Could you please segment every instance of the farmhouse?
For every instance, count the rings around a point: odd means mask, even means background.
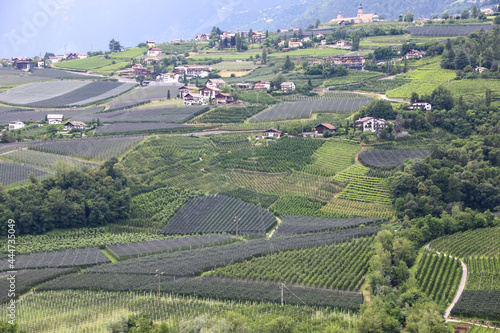
[[[179,79],[179,75],[174,73],[162,73],[157,76],[156,80],[160,82],[167,83],[177,83]]]
[[[83,130],[87,128],[87,126],[84,122],[78,121],[69,121],[64,124],[65,126],[65,130],[68,131],[74,129]]]
[[[209,34],[204,33],[200,35],[197,35],[196,40],[200,41],[204,41],[209,40],[210,36]]]
[[[230,94],[226,93],[218,93],[213,100],[213,104],[220,105],[220,104],[225,105],[230,104],[234,102],[234,99]]]
[[[200,93],[206,98],[215,98],[216,95],[222,92],[221,91],[221,90],[217,88],[205,86],[204,88],[200,89]]]
[[[412,49],[406,53],[406,59],[417,59],[421,58],[426,55],[426,53],[425,51],[421,51],[413,49]]]
[[[222,79],[208,79],[205,84],[205,86],[210,87],[218,88],[222,88],[225,84],[226,85],[225,81]]]
[[[352,45],[348,42],[342,39],[341,39],[337,41],[336,44],[337,47],[352,47]]]
[[[24,127],[26,127],[25,126],[24,122],[18,121],[13,121],[9,123],[9,130],[15,130],[20,129]]]
[[[63,114],[47,114],[47,118],[48,124],[62,124],[63,120]]]
[[[336,130],[335,126],[332,125],[327,123],[323,123],[316,126],[315,129],[318,133],[319,134],[324,134],[322,133],[326,130],[332,131],[336,131]]]
[[[257,90],[266,90],[270,89],[271,85],[271,82],[269,81],[258,81],[254,83],[254,89]]]
[[[242,89],[250,89],[252,85],[249,83],[237,83],[236,82],[235,87]]]
[[[422,110],[430,110],[432,109],[432,105],[430,103],[423,101],[419,100],[421,101],[416,101],[416,102],[411,104],[408,108],[408,109],[413,110],[421,109]]]
[[[339,25],[343,25],[347,22],[356,23],[369,23],[374,21],[374,14],[372,13],[365,14],[361,3],[360,2],[358,9],[357,16],[355,17],[343,17],[342,13],[340,11],[336,19],[332,19],[329,23],[338,23]]]
[[[156,46],[155,41],[151,40],[149,40],[146,42],[146,46],[149,50],[149,48],[155,48]]]
[[[179,90],[181,93],[185,95],[192,92],[194,90],[196,90],[199,89],[195,86],[182,86]]]
[[[272,128],[264,132],[263,133],[263,137],[270,137],[279,139],[283,133],[280,131]]]
[[[150,56],[155,57],[162,54],[163,53],[162,49],[158,48],[150,48],[147,52],[147,56]]]
[[[289,48],[298,48],[303,46],[302,42],[289,42],[288,45],[289,43]]]
[[[360,128],[364,131],[376,132],[381,129],[385,128],[387,126],[386,123],[385,119],[379,119],[372,117],[363,117],[365,118],[358,119],[355,123],[356,127]]]
[[[488,70],[487,68],[483,67],[476,67],[474,70],[474,72],[482,73],[483,71]]]
[[[84,59],[88,57],[88,54],[84,53],[71,53],[66,57],[68,60],[79,59]]]
[[[208,67],[195,67],[177,66],[179,67],[175,67],[175,73],[176,73],[182,76],[186,75],[186,77],[198,77],[203,78],[207,77],[211,73],[212,69]]]
[[[185,106],[190,105],[204,105],[205,103],[205,99],[203,95],[199,94],[191,93],[189,93],[185,95],[183,99],[184,100],[184,104]]]
[[[363,70],[366,62],[364,57],[362,56],[332,56],[323,59],[324,64],[333,62],[335,65],[339,65],[339,64],[343,65],[348,69]]]
[[[292,92],[294,91],[296,87],[294,83],[292,82],[285,82],[281,83],[281,91],[286,93],[287,92]]]
[[[277,45],[283,47],[285,45],[285,41],[281,40],[283,41],[278,42]]]
[[[20,70],[27,71],[28,71],[33,67],[33,63],[32,59],[18,59],[14,60],[14,67],[15,67]]]

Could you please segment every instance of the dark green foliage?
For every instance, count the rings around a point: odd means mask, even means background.
[[[470,290],[465,290],[457,303],[453,309],[451,314],[454,316],[464,317],[481,318],[498,321],[500,320],[500,307],[497,305],[500,304],[500,291]]]
[[[278,100],[268,94],[264,92],[245,92],[243,93],[237,94],[235,95],[235,99],[237,99],[254,104],[274,104],[278,102]]]
[[[431,100],[430,102],[433,106],[434,109],[442,110],[440,109],[450,110],[453,108],[454,104],[454,100],[452,94],[447,88],[443,86],[440,86],[434,90],[431,96]]]
[[[456,54],[455,61],[455,69],[462,70],[467,66],[470,65],[469,57],[467,55],[463,49]]]
[[[63,164],[59,167],[55,177],[42,180],[41,182],[9,191],[2,201],[0,197],[0,210],[4,209],[4,216],[14,218],[17,222],[17,232],[21,234],[40,234],[56,228],[68,228],[93,227],[107,224],[111,222],[127,218],[129,213],[129,206],[128,181],[123,172],[123,167],[115,157],[105,163],[99,168],[82,171]],[[2,224],[1,229],[5,235],[6,224]]]
[[[355,115],[355,119],[366,117],[371,117],[387,119],[395,119],[397,114],[393,109],[392,105],[389,101],[383,100],[374,100],[367,105],[361,108],[359,112]]]
[[[244,188],[237,188],[239,189],[222,192],[221,194],[240,200],[248,202],[266,209],[274,203],[279,197],[275,195],[269,194],[258,193]]]
[[[327,213],[320,211],[320,208],[324,206],[326,202],[316,199],[308,197],[285,195],[276,201],[270,208],[271,211],[277,215],[281,216],[286,215],[309,216],[326,217],[329,215]]]
[[[211,110],[195,120],[195,122],[200,123],[242,123],[248,118],[264,110],[265,106],[252,105],[254,106],[240,106],[218,107]]]
[[[273,173],[287,172],[291,170],[299,170],[307,164],[312,163],[312,155],[324,142],[320,140],[285,137],[275,143],[264,146],[260,146],[250,150],[246,149],[218,156],[217,159],[222,167],[226,169],[242,169],[250,171],[257,171]]]

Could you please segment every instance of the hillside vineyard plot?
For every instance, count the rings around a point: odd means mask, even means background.
[[[98,118],[101,123],[125,123],[130,122],[134,123],[145,122],[180,123],[184,122],[200,114],[209,110],[209,108],[205,106],[191,106],[187,107],[183,107],[143,108],[104,112],[96,114],[89,114],[78,116],[74,116],[74,120],[87,121]]]
[[[131,103],[136,104],[142,102],[149,101],[155,99],[167,99],[169,90],[171,98],[175,98],[179,93],[179,86],[159,85],[158,86],[138,87],[127,93],[117,97],[109,102],[112,106],[111,107],[113,108],[125,103]]]
[[[100,263],[110,262],[110,260],[102,251],[97,248],[84,248],[80,249],[72,249],[60,251],[36,253],[35,254],[17,255],[15,264],[17,269],[28,268],[62,267],[69,267],[87,265],[93,265]],[[0,271],[5,271],[9,270],[9,263],[4,259],[0,264]]]
[[[467,290],[493,290],[500,291],[500,257],[483,257],[471,256],[464,259],[467,265],[469,274],[466,287]]]
[[[421,259],[417,269],[416,276],[418,283],[422,289],[422,291],[437,303],[446,306],[451,303],[457,292],[462,274],[462,268],[460,262],[446,255],[432,254],[425,250],[423,257]]]
[[[76,166],[77,168],[92,167],[96,167],[100,164],[82,161],[77,159],[66,156],[59,155],[55,154],[46,153],[38,151],[26,149],[12,151],[12,152],[2,155],[2,158],[8,159],[20,163],[27,163],[50,169],[55,170],[59,162],[64,162]]]
[[[350,218],[344,219],[326,218],[295,216],[285,215],[282,223],[278,227],[275,233],[276,236],[321,231],[340,228],[348,228],[361,225],[362,224],[370,224],[383,220],[378,218]]]
[[[453,316],[471,318],[479,318],[497,321],[500,320],[500,307],[498,306],[500,303],[500,291],[472,290],[465,290],[450,314]]]
[[[181,128],[190,128],[191,126],[187,125],[171,123],[147,122],[142,123],[116,123],[108,124],[101,126],[96,130],[96,134],[101,135],[123,134],[126,133],[135,133],[155,131],[163,131]]]
[[[311,96],[295,95],[289,95],[281,96],[280,99],[284,101],[305,101],[328,100],[366,100],[368,96],[364,95],[355,93],[343,92],[327,92],[320,95]]]
[[[343,199],[337,198],[332,198],[323,208],[322,206],[321,211],[329,214],[330,216],[338,218],[344,218],[360,216],[363,217],[391,217],[395,215],[395,211],[391,206],[387,205],[381,205],[373,203],[350,200]]]
[[[80,139],[60,141],[52,141],[35,145],[29,147],[32,149],[44,152],[75,156],[87,159],[93,159],[104,160],[116,156],[118,156],[134,146],[144,138],[143,136],[123,136],[121,137],[115,137],[91,139]]]
[[[369,103],[372,99],[364,99],[362,100],[318,100],[308,101],[286,102],[279,103],[274,106],[255,115],[250,118],[250,122],[263,122],[277,120],[281,120],[301,118],[310,118],[313,112],[318,113],[324,112],[329,113],[349,113],[357,110],[361,107]]]
[[[65,80],[63,81],[50,81],[46,82],[32,83],[16,87],[0,94],[0,101],[11,104],[18,104],[22,105],[31,104],[66,94],[72,91],[92,83],[88,81],[71,81]]]
[[[106,247],[109,250],[121,260],[126,257],[156,253],[181,249],[195,247],[219,243],[229,241],[233,239],[233,236],[226,234],[218,234],[216,235],[209,235],[160,240],[144,242],[110,245]]]
[[[137,292],[133,291],[128,293],[120,292],[96,291],[83,290],[79,291],[68,290],[66,291],[45,291],[27,295],[19,306],[22,310],[23,315],[19,316],[19,325],[22,330],[28,332],[104,332],[109,331],[109,325],[118,321],[122,318],[137,313],[147,313],[158,322],[168,322],[173,332],[180,332],[181,326],[185,326],[185,320],[196,318],[200,316],[219,320],[226,318],[227,313],[231,311],[243,315],[250,331],[258,331],[276,316],[282,316],[293,317],[298,331],[317,332],[322,332],[333,324],[346,330],[352,330],[360,316],[356,312],[345,310],[339,310],[340,306],[313,307],[295,304],[296,299],[290,292],[286,291],[286,305],[282,307],[277,304],[267,302],[223,301],[213,298],[196,298],[163,293],[161,299],[154,293]],[[8,310],[6,305],[0,308],[0,320],[7,321]],[[335,300],[335,293],[330,291],[328,299]],[[290,287],[291,290],[302,298],[303,294]],[[344,292],[341,295],[356,294],[360,294]],[[357,297],[362,303],[362,295]],[[318,299],[324,298],[319,294]],[[248,285],[247,290],[253,287]]]
[[[487,256],[498,257],[500,253],[500,242],[497,241],[500,239],[500,227],[494,227],[490,228],[484,228],[462,232],[440,238],[431,242],[431,248],[437,251],[453,255],[461,258],[465,258],[469,256]]]
[[[305,166],[302,171],[308,173],[315,175],[328,177],[333,176],[338,172],[344,170],[355,162],[355,156],[360,149],[360,145],[346,144],[332,141],[328,141],[313,154],[314,163]]]
[[[15,275],[16,293],[20,294],[29,291],[30,287],[44,282],[55,278],[61,275],[76,271],[72,268],[44,268],[46,269],[28,270],[22,271]],[[6,276],[0,277],[0,289],[2,292],[0,295],[0,303],[10,298],[7,291],[9,290],[11,282],[10,280],[7,280],[8,275],[4,275]]]
[[[360,240],[334,245],[329,245],[304,249],[287,251],[273,254],[226,266],[209,273],[210,276],[244,278],[258,280],[282,281],[286,283],[291,283],[332,289],[355,290],[359,289],[368,270],[368,262],[372,256],[374,240],[371,236]]]
[[[485,31],[493,30],[494,26],[489,24],[483,25],[447,25],[441,26],[437,25],[419,26],[407,27],[405,30],[409,32],[413,36],[428,36],[432,37],[441,36],[451,37],[456,36],[466,36],[476,31],[480,31],[482,29]]]
[[[335,181],[347,184],[346,188],[338,195],[338,198],[360,201],[371,202],[390,205],[392,203],[389,191],[387,179],[365,176],[365,175],[368,170],[369,169],[358,164],[356,164],[339,173],[334,177]]]
[[[431,154],[431,150],[369,150],[360,152],[359,157],[362,162],[366,165],[373,167],[395,167],[402,164],[406,159],[421,159],[426,157]]]
[[[226,245],[160,254],[125,260],[117,263],[101,265],[87,270],[93,272],[154,274],[158,269],[171,276],[189,276],[223,265],[246,259],[259,255],[273,253],[277,251],[337,243],[355,238],[376,234],[381,228],[370,228],[348,229],[335,232],[315,233],[311,234],[287,236],[272,238],[251,240]]]
[[[0,160],[0,182],[4,185],[8,185],[17,183],[28,179],[29,174],[33,173],[37,178],[41,178],[48,177],[53,174],[49,171],[33,165],[29,165],[22,163],[6,161]]]
[[[134,87],[135,84],[122,83],[118,82],[95,81],[61,95],[55,97],[33,102],[26,105],[30,106],[47,107],[70,106],[84,105],[118,95]]]
[[[275,217],[266,210],[252,204],[248,203],[222,195],[213,195],[204,197],[192,198],[162,230],[161,233],[168,234],[184,234],[201,233],[224,232],[238,232],[244,234],[264,234],[277,222]]]

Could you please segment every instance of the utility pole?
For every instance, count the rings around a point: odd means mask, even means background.
[[[281,292],[281,306],[285,305],[284,304],[284,283],[282,282],[280,282]]]
[[[162,274],[163,276],[164,272],[159,272],[158,268],[156,271],[157,275],[156,273],[155,277],[158,276],[158,295],[159,299],[161,298],[160,293],[160,279]]]

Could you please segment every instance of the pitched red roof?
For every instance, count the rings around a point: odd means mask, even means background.
[[[334,130],[336,129],[335,126],[332,125],[327,123],[323,123],[316,126],[317,127],[321,126],[325,127],[330,130]]]

